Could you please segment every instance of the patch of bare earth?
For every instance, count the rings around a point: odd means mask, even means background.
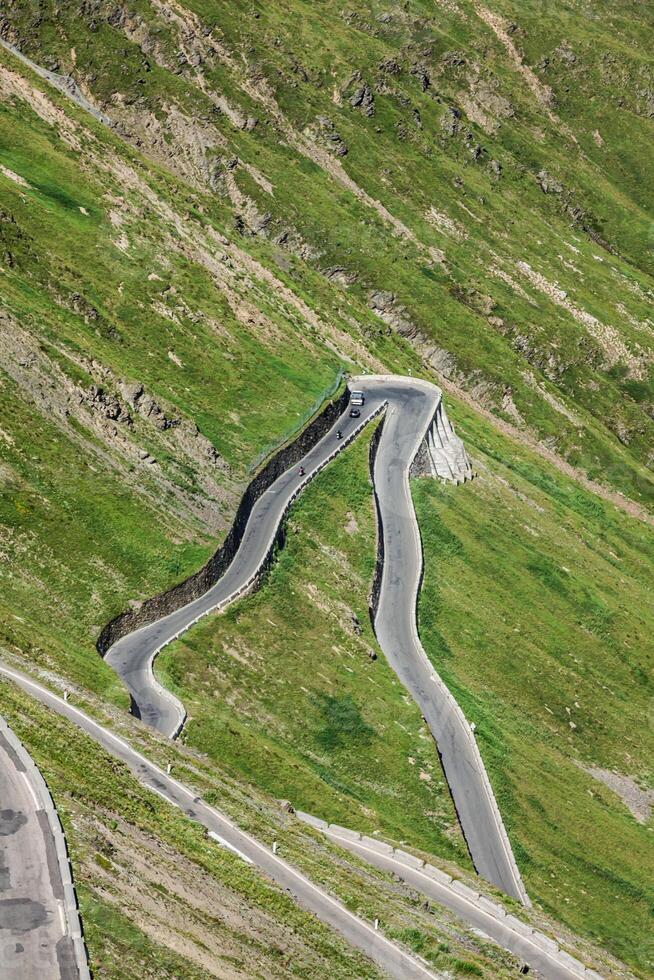
[[[507,30],[507,25],[503,18],[489,10],[481,4],[476,4],[475,9],[478,15],[491,29],[506,51],[515,68],[525,81],[527,86],[546,113],[548,119],[560,129],[565,130],[566,134],[574,139],[552,108],[554,100],[552,90],[540,80],[529,66],[525,64],[522,57]]]
[[[81,144],[74,124],[69,117],[46,96],[40,89],[33,85],[29,81],[0,63],[0,93],[3,102],[18,99],[27,103],[30,107],[42,120],[56,129],[60,138],[67,146],[76,151],[81,150]]]
[[[104,900],[124,913],[154,942],[191,962],[203,975],[229,980],[248,977],[284,975],[284,954],[301,960],[309,958],[292,930],[263,909],[249,904],[227,885],[172,848],[113,814],[99,814],[100,820],[84,813],[77,818],[78,831],[95,844],[100,860],[87,851],[79,874]],[[279,954],[279,970],[271,962],[270,949]]]
[[[627,807],[638,822],[644,824],[650,819],[654,805],[654,790],[643,790],[632,778],[602,768],[582,766],[584,771],[613,791]]]
[[[529,282],[558,306],[564,309],[578,322],[584,326],[603,351],[607,367],[611,367],[620,361],[628,367],[632,377],[642,377],[647,363],[650,359],[644,352],[636,357],[628,348],[615,328],[602,322],[582,308],[573,303],[566,291],[561,289],[558,284],[549,282],[543,275],[535,270],[527,262],[519,261],[516,266]]]

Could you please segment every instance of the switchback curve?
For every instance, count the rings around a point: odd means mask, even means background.
[[[473,733],[457,703],[429,661],[420,642],[416,622],[416,605],[422,571],[422,553],[419,532],[409,489],[409,473],[417,456],[424,472],[460,483],[473,474],[464,448],[447,419],[440,389],[426,381],[389,375],[351,378],[351,385],[366,394],[359,419],[350,419],[348,406],[298,464],[281,474],[253,505],[238,550],[223,576],[199,598],[121,638],[106,651],[106,659],[130,690],[134,713],[168,737],[175,737],[184,725],[185,713],[182,704],[156,681],[151,667],[158,652],[206,614],[223,608],[254,586],[271,553],[287,509],[308,482],[377,415],[385,411],[384,427],[377,447],[373,477],[383,551],[383,561],[374,625],[377,638],[389,663],[420,708],[434,738],[474,866],[479,874],[527,906],[529,902]]]

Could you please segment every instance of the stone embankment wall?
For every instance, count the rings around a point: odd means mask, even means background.
[[[462,440],[456,435],[441,399],[433,418],[411,468],[411,476],[427,475],[435,477],[446,482],[460,483],[473,478],[473,470]]]
[[[103,657],[111,646],[122,637],[173,612],[202,595],[222,577],[238,550],[252,509],[257,500],[277,479],[285,471],[298,463],[332,426],[345,409],[349,401],[350,392],[347,386],[340,395],[328,403],[320,414],[300,432],[296,439],[281,448],[254,477],[247,487],[239,504],[234,521],[223,543],[201,569],[182,582],[168,590],[142,603],[140,607],[124,611],[103,628],[96,645],[99,652]]]
[[[375,567],[369,601],[369,613],[372,627],[374,632],[382,580],[384,561],[384,538],[382,520],[374,478],[374,470],[379,444],[383,433],[384,419],[376,428],[371,439],[369,447],[369,472],[372,485],[376,516],[376,556]]]

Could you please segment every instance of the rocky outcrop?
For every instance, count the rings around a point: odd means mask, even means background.
[[[431,84],[430,76],[426,66],[422,63],[418,62],[418,63],[413,64],[409,70],[411,75],[417,78],[422,92],[426,92],[429,88]]]
[[[348,152],[348,146],[337,131],[333,122],[329,117],[322,115],[317,117],[316,122],[316,126],[309,130],[310,134],[318,144],[322,146],[335,156],[340,157],[346,156]]]
[[[145,393],[143,385],[139,383],[121,383],[120,388],[121,392],[126,400],[141,416],[151,422],[159,431],[165,431],[180,424],[181,419],[168,417],[153,398]]]
[[[350,105],[354,108],[360,109],[366,116],[370,117],[374,115],[375,110],[374,95],[369,85],[365,82],[358,86],[349,101]]]
[[[323,270],[323,275],[331,282],[344,287],[348,287],[358,280],[357,274],[354,272],[345,268],[344,266],[336,265]]]
[[[158,500],[172,499],[179,514],[185,513],[211,530],[223,525],[221,504],[228,495],[224,485],[229,466],[206,437],[201,434],[193,421],[176,415],[169,408],[163,407],[146,391],[142,383],[119,381],[108,368],[95,360],[75,355],[70,349],[62,347],[49,353],[45,346],[7,314],[0,310],[0,361],[5,372],[48,422],[57,426],[79,447],[81,454],[99,457],[105,465],[121,474],[126,481],[142,480],[142,464],[148,465],[149,477],[144,492]],[[190,465],[195,471],[199,493],[185,487],[185,471]],[[161,464],[152,454],[161,451]]]
[[[550,194],[561,194],[563,190],[563,186],[545,170],[541,170],[537,175],[537,181],[543,193]]]
[[[447,137],[453,137],[458,133],[461,119],[461,113],[459,109],[453,106],[448,106],[440,120],[440,125],[443,132]]]
[[[119,399],[113,393],[105,391],[103,387],[94,383],[87,391],[82,394],[82,400],[88,405],[99,411],[106,419],[126,424],[131,426],[133,421],[131,416]]]
[[[368,305],[379,318],[391,326],[400,334],[405,337],[414,338],[418,336],[419,331],[415,324],[410,320],[405,308],[398,302],[395,294],[391,292],[378,290],[371,293],[369,297]]]

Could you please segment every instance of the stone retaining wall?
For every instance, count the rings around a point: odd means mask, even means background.
[[[384,420],[383,418],[372,436],[369,448],[369,472],[373,490],[376,518],[376,556],[375,567],[369,601],[369,614],[373,632],[375,632],[375,623],[378,607],[384,563],[384,538],[381,514],[374,478],[374,470],[377,453],[383,430]]]

